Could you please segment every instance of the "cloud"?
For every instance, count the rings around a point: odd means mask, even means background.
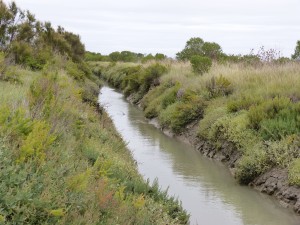
[[[191,37],[198,36],[203,38],[207,41],[214,41],[219,43],[226,53],[248,53],[251,48],[257,48],[262,45],[273,48],[280,48],[286,57],[292,53],[300,32],[300,15],[298,11],[300,7],[300,0],[254,0],[250,1],[242,0],[212,0],[208,1],[186,0],[126,0],[99,1],[93,0],[78,1],[64,0],[16,0],[17,4],[35,13],[39,19],[51,21],[54,26],[61,25],[67,29],[80,34],[88,50],[107,54],[116,50],[129,50],[141,52],[161,52],[173,56],[184,47],[185,42]]]

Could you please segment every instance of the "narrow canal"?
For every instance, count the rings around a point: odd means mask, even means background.
[[[291,211],[280,206],[278,202],[271,197],[260,193],[248,187],[240,186],[231,175],[226,166],[206,158],[192,148],[188,145],[167,136],[150,124],[144,117],[142,111],[130,104],[124,99],[122,94],[111,88],[107,87],[103,87],[99,96],[99,102],[106,110],[113,121],[116,128],[123,138],[128,144],[128,146],[138,164],[139,172],[143,175],[145,179],[152,181],[157,178],[162,189],[169,188],[169,194],[177,196],[182,203],[183,207],[191,214],[190,224],[209,225],[300,225],[300,217],[296,215]]]

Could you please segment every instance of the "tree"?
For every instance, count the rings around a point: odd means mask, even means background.
[[[116,51],[117,52],[113,52],[109,54],[109,56],[111,60],[111,61],[115,62],[119,61],[121,57],[120,52]]]
[[[292,59],[299,60],[300,58],[300,40],[298,40],[296,45],[294,54],[292,55]]]
[[[203,39],[202,39],[198,37],[194,37],[194,38],[189,39],[186,44],[184,49],[176,54],[176,58],[179,60],[187,60],[191,59],[192,56],[197,55],[203,55],[203,51],[202,46],[203,48],[204,43]]]
[[[217,60],[222,54],[222,50],[220,45],[214,42],[205,42],[202,47],[203,55],[210,58],[214,60]]]
[[[159,61],[163,60],[167,58],[167,56],[161,53],[156,53],[155,57],[154,55],[155,59],[155,60]]]

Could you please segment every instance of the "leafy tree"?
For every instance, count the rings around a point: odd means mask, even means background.
[[[88,61],[101,61],[103,60],[103,56],[99,53],[97,53],[86,51],[85,56],[85,60]]]
[[[205,42],[202,47],[203,55],[212,59],[217,60],[222,54],[222,50],[220,45],[214,42]]]
[[[192,56],[197,55],[203,55],[203,51],[202,46],[203,48],[204,43],[203,39],[202,39],[198,37],[194,37],[194,38],[189,39],[186,44],[184,49],[176,54],[176,58],[179,60],[187,60],[191,59]]]
[[[2,0],[0,2],[0,46],[1,50],[7,50],[10,44],[14,39],[18,30],[18,27],[21,22],[23,22],[25,16],[24,12],[20,10],[17,6],[15,2],[10,3],[7,7]]]
[[[117,52],[113,52],[109,54],[110,59],[114,62],[116,62],[120,60],[121,58],[120,52],[116,51]]]
[[[122,51],[120,54],[120,60],[124,62],[133,62],[137,61],[137,54],[129,51]]]
[[[159,60],[163,60],[167,58],[167,56],[161,53],[157,53],[157,54],[154,56],[155,60],[161,61]]]
[[[294,53],[292,56],[292,59],[300,59],[300,40],[298,41],[297,42]]]
[[[144,63],[148,61],[153,60],[155,59],[153,55],[152,54],[148,54],[142,58],[142,62]]]

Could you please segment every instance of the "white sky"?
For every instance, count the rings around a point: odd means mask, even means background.
[[[225,53],[246,54],[253,48],[257,50],[263,45],[267,48],[273,48],[279,51],[285,56],[289,56],[293,53],[297,40],[300,40],[300,0],[169,0],[85,0],[81,1],[69,0],[16,0],[15,2],[23,9],[27,9],[36,15],[37,19],[44,21],[50,21],[54,26],[61,25],[67,30],[79,34],[87,50],[107,54],[114,51],[130,50],[135,52],[148,53],[160,52],[172,57],[179,51],[183,49],[187,40],[192,37],[200,37],[207,41],[220,43]]]

